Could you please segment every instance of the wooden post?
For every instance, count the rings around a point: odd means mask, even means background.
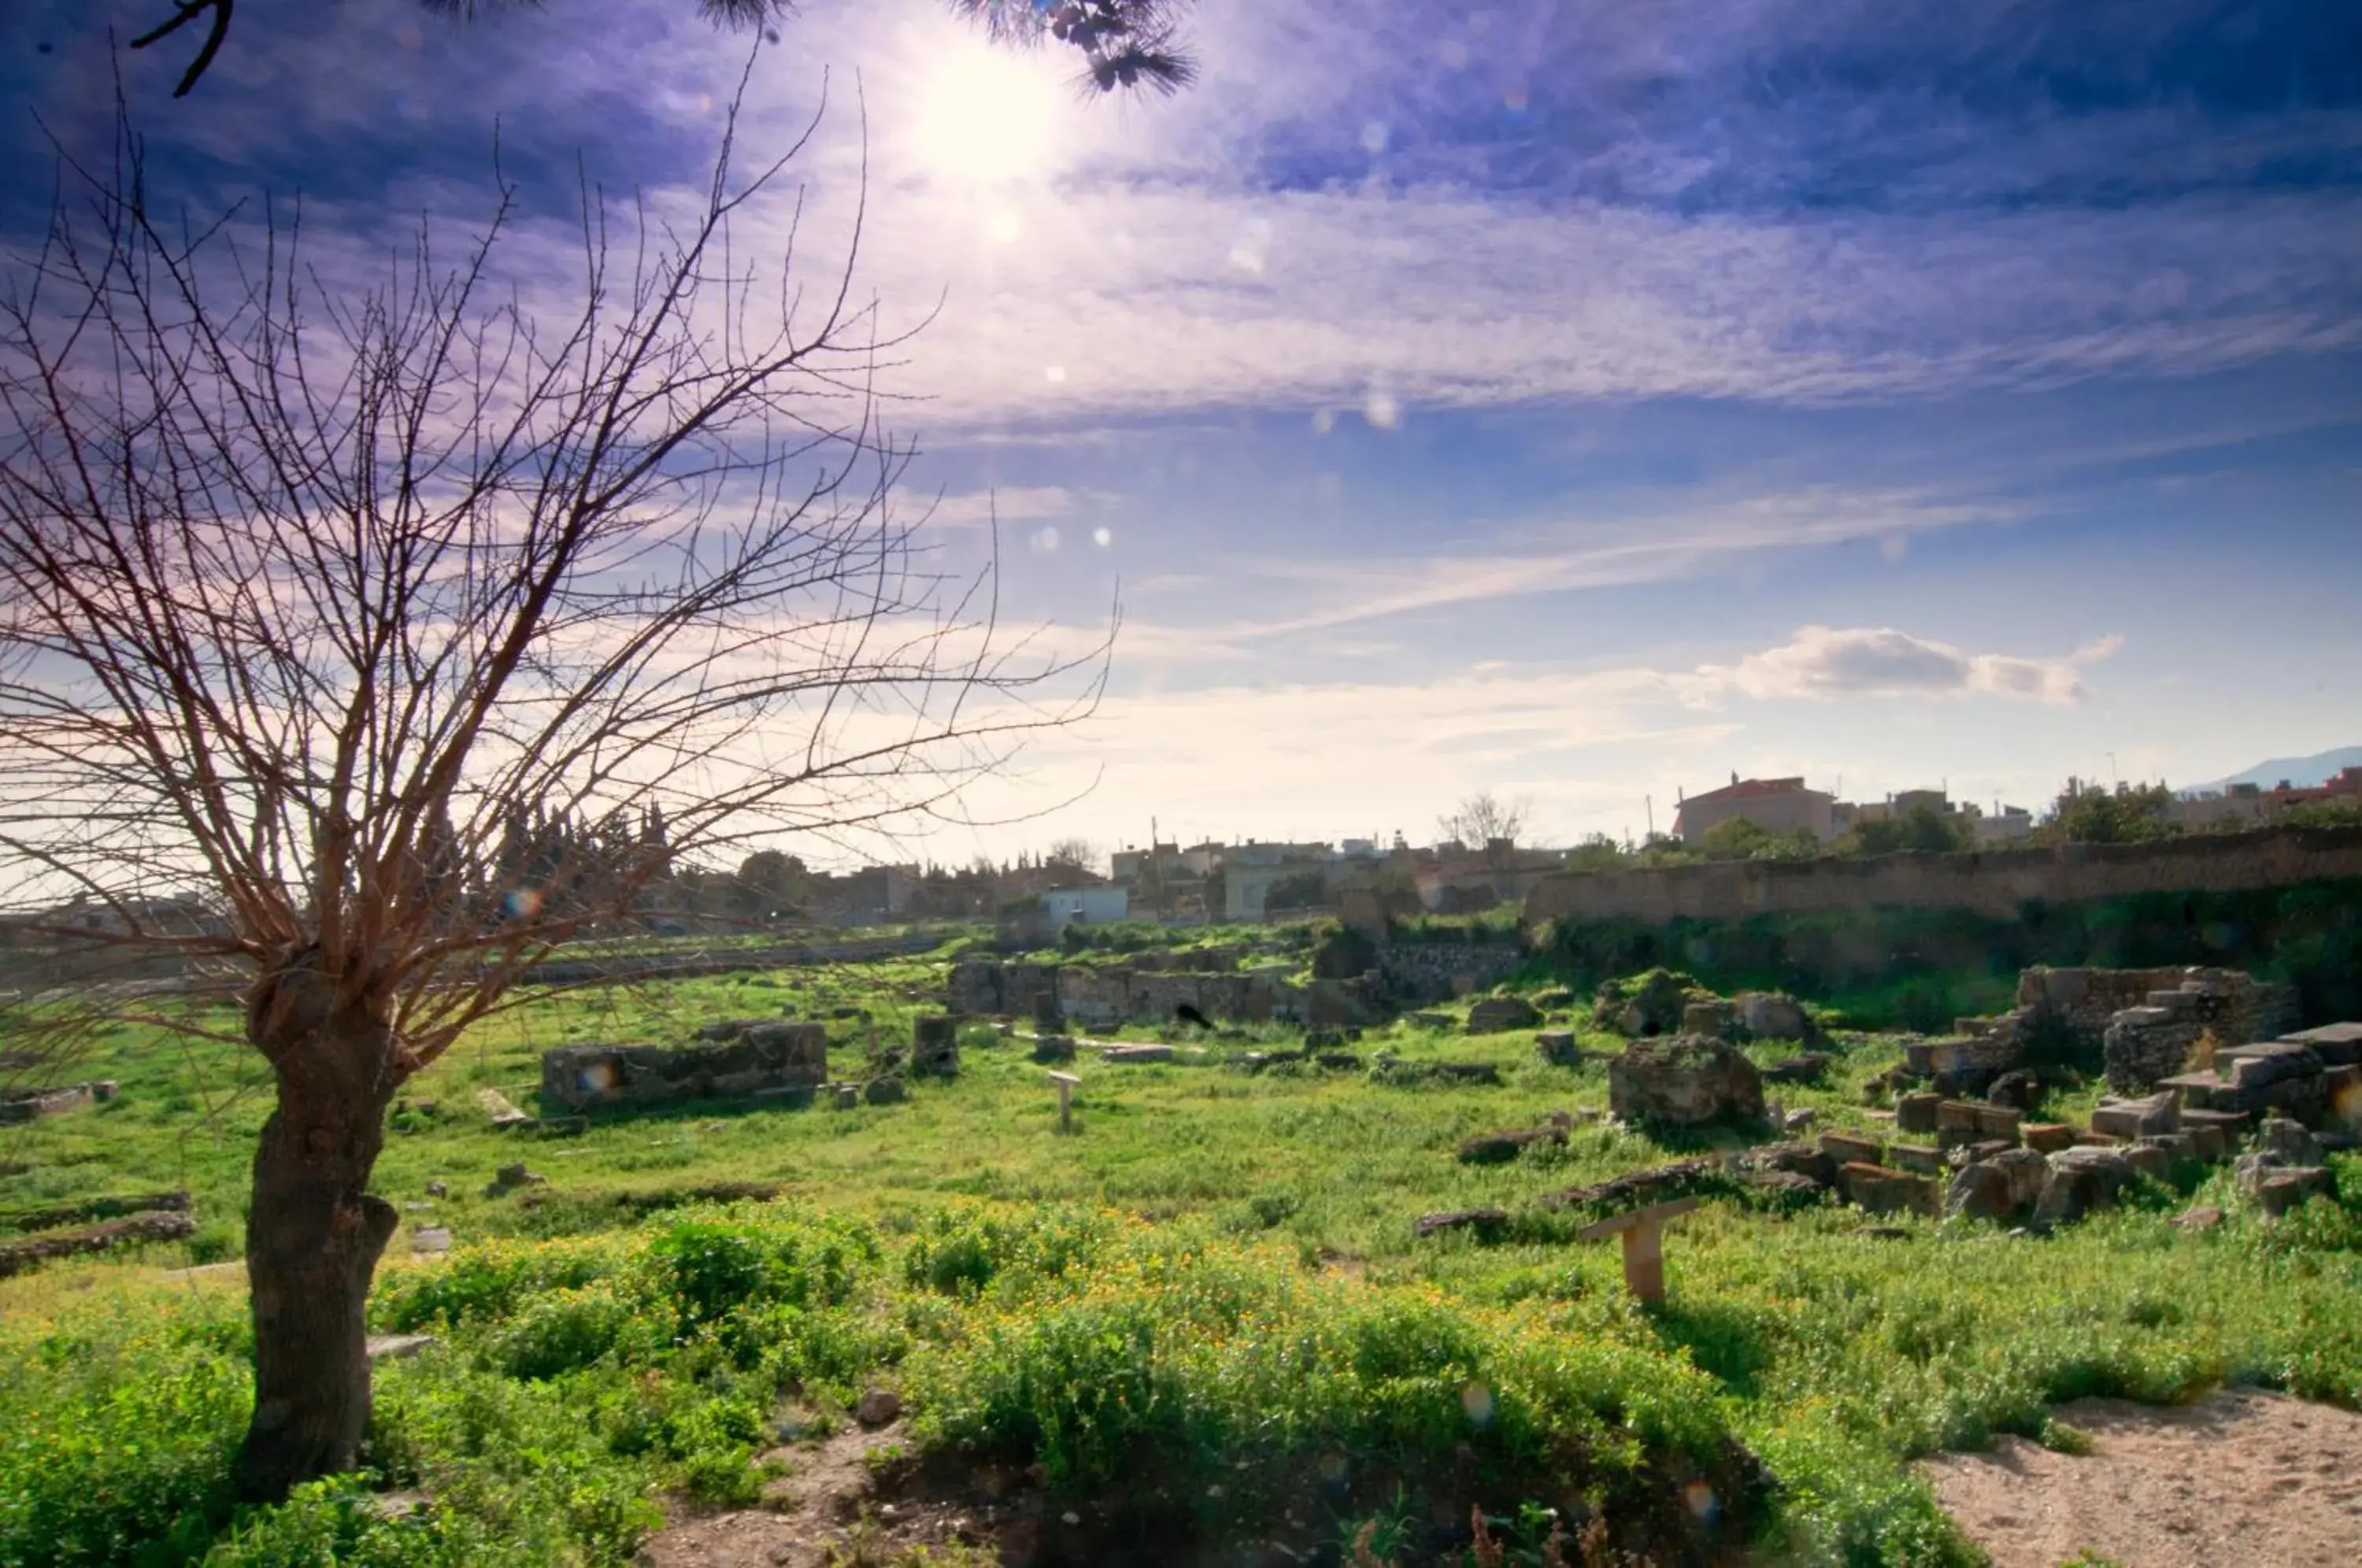
[[[1047,1076],[1058,1088],[1061,1133],[1072,1132],[1071,1099],[1073,1088],[1081,1082],[1077,1076],[1063,1072],[1052,1071]]]
[[[1615,1235],[1622,1236],[1624,1270],[1627,1287],[1635,1299],[1649,1303],[1662,1302],[1665,1293],[1662,1254],[1662,1223],[1697,1208],[1702,1199],[1693,1197],[1658,1203],[1587,1226],[1576,1234],[1579,1241],[1594,1241]]]

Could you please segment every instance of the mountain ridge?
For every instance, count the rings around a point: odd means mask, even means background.
[[[2213,781],[2189,787],[2181,792],[2220,791],[2234,784],[2254,783],[2265,789],[2277,786],[2284,780],[2297,788],[2317,787],[2345,767],[2362,767],[2362,745],[2350,745],[2304,756],[2267,759],[2241,771]]]

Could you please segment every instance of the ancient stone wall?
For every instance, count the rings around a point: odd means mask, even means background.
[[[1726,919],[1755,914],[1867,910],[1893,906],[1966,910],[1998,918],[2013,917],[2029,901],[2069,903],[2147,893],[2272,888],[2314,879],[2362,878],[2362,828],[2312,829],[2278,828],[2246,834],[2196,835],[2146,845],[2085,845],[1956,854],[1910,854],[1862,858],[1830,857],[1801,862],[1736,861],[1617,872],[1560,874],[1540,884],[1526,900],[1524,919],[1632,919],[1653,923],[1680,918]]]
[[[557,1048],[544,1053],[541,1091],[545,1098],[576,1111],[596,1106],[649,1105],[686,1099],[767,1095],[808,1095],[827,1075],[825,1027],[814,1022],[739,1021],[744,1026],[733,1035],[706,1043],[673,1048],[636,1044],[580,1044]]]
[[[1109,1027],[1127,1021],[1168,1021],[1187,1007],[1208,1020],[1363,1023],[1374,1021],[1385,1000],[1413,1006],[1487,988],[1510,976],[1524,959],[1517,944],[1408,944],[1379,945],[1374,988],[1358,977],[1319,982],[1310,993],[1285,979],[1286,966],[1216,973],[1175,965],[1173,955],[1153,954],[1114,964],[1045,964],[973,959],[954,964],[947,978],[946,1005],[952,1012],[983,1016],[1041,1017],[1047,999],[1054,999],[1054,1015],[1087,1028]]]
[[[1387,993],[1404,1005],[1418,1006],[1491,988],[1507,978],[1524,962],[1525,953],[1518,944],[1409,944],[1394,943],[1379,945],[1377,969]]]

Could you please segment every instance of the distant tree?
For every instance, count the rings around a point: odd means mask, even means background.
[[[1974,828],[1968,819],[1961,814],[1940,812],[1923,803],[1915,805],[1902,816],[1859,822],[1833,845],[1839,853],[1857,856],[1875,856],[1906,852],[1956,852],[1974,847]]]
[[[2098,785],[2072,784],[2057,798],[2040,833],[2049,842],[2107,844],[2148,842],[2173,835],[2176,830],[2169,818],[2172,792],[2167,786],[2119,784],[2113,789]]]
[[[1075,50],[1082,60],[1076,84],[1088,94],[1147,88],[1168,95],[1196,80],[1197,66],[1180,40],[1180,22],[1194,0],[945,0],[955,13],[979,25],[994,41],[1021,48],[1051,43]],[[172,94],[185,97],[206,73],[228,38],[237,0],[171,0],[171,15],[129,42],[138,50],[171,39],[202,19],[206,29]],[[693,0],[701,17],[717,28],[739,31],[762,30],[770,41],[778,41],[777,25],[796,14],[796,0]],[[427,11],[461,20],[501,10],[544,9],[544,0],[418,0]]]
[[[1699,856],[1710,859],[1809,859],[1821,853],[1819,842],[1809,831],[1802,828],[1776,833],[1745,818],[1731,818],[1716,825],[1700,836],[1693,846]]]
[[[1615,840],[1604,834],[1594,834],[1566,852],[1563,857],[1564,863],[1571,871],[1606,871],[1622,868],[1630,863],[1633,857]]]
[[[1077,836],[1061,839],[1050,845],[1043,861],[1044,867],[1062,871],[1091,875],[1097,875],[1098,851],[1092,841]]]
[[[1479,852],[1496,840],[1515,841],[1526,827],[1530,803],[1523,800],[1503,801],[1485,790],[1465,798],[1453,812],[1438,818],[1438,833],[1443,842],[1456,842]]]
[[[1275,878],[1266,889],[1264,907],[1267,912],[1282,912],[1321,907],[1326,901],[1326,884],[1321,872],[1317,869],[1308,869]]]
[[[743,860],[737,871],[734,891],[734,913],[756,923],[767,923],[789,914],[804,903],[809,889],[809,871],[800,858],[774,848],[753,853]]]
[[[2314,828],[2331,828],[2362,826],[2362,799],[2346,798],[2301,802],[2283,809],[2269,819],[2272,825]],[[2244,829],[2256,824],[2240,822],[2235,825]]]
[[[882,434],[868,385],[889,346],[844,270],[809,289],[803,255],[756,252],[765,204],[792,202],[779,164],[735,171],[727,130],[701,204],[637,225],[602,204],[584,211],[572,299],[536,317],[507,286],[508,191],[469,242],[443,251],[425,225],[374,285],[325,281],[289,228],[181,219],[145,179],[127,125],[121,158],[92,172],[67,162],[46,236],[0,271],[0,865],[6,902],[42,910],[76,892],[116,917],[97,940],[131,960],[178,958],[197,990],[185,1007],[82,993],[38,1015],[57,1050],[124,1020],[254,1052],[270,1066],[275,1103],[256,1144],[245,1249],[254,1333],[254,1407],[234,1479],[248,1498],[355,1467],[370,1411],[364,1306],[398,1211],[370,1188],[392,1097],[478,1021],[523,1001],[518,980],[557,945],[625,916],[671,862],[762,834],[826,832],[942,810],[1026,733],[1086,712],[1097,680],[1060,700],[1057,666],[1003,653],[987,582],[949,583],[891,508],[910,452]],[[492,858],[518,821],[538,883],[451,875]],[[225,912],[207,931],[155,921],[157,898],[204,888]],[[663,854],[631,832],[635,813],[662,805]],[[576,852],[609,857],[597,879],[571,876]],[[243,1000],[226,1031],[208,1002]]]

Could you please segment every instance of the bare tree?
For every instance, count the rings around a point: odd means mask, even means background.
[[[256,1403],[236,1477],[253,1498],[353,1464],[370,1406],[363,1304],[396,1211],[368,1190],[388,1101],[560,943],[629,923],[637,895],[678,855],[874,825],[940,808],[1032,730],[1076,716],[1096,698],[1103,657],[1050,658],[996,632],[991,572],[948,577],[887,507],[911,450],[881,432],[869,377],[894,346],[851,291],[851,257],[807,293],[792,236],[760,259],[766,216],[801,213],[784,158],[747,178],[732,170],[735,105],[709,183],[674,221],[584,192],[578,299],[536,313],[502,278],[523,228],[505,182],[491,221],[447,259],[426,227],[359,288],[328,282],[292,223],[261,209],[197,228],[160,219],[126,128],[111,166],[62,163],[47,235],[11,266],[0,306],[0,852],[21,908],[74,900],[105,917],[47,932],[172,955],[244,996],[243,1028],[215,1035],[267,1059],[277,1098],[256,1152],[246,1253],[254,1311]],[[536,870],[537,840],[566,823],[603,858],[601,877],[569,881]],[[125,1015],[199,1035],[201,1011],[127,1003]]]
[[[1514,842],[1526,825],[1530,804],[1523,800],[1501,801],[1487,791],[1480,791],[1464,799],[1453,812],[1438,819],[1439,838],[1482,850],[1497,840]]]
[[[1066,868],[1084,873],[1093,873],[1099,857],[1095,845],[1088,839],[1078,836],[1070,836],[1057,841],[1050,845],[1044,859],[1045,866]]]
[[[1082,57],[1076,83],[1087,94],[1148,88],[1167,95],[1196,80],[1197,65],[1181,40],[1180,18],[1193,0],[945,0],[954,12],[981,26],[993,41],[1022,48],[1053,41]],[[139,50],[170,39],[202,20],[204,31],[175,88],[175,98],[190,94],[212,66],[229,36],[237,0],[169,0],[171,10],[155,27],[131,39],[128,47]],[[695,0],[700,16],[718,28],[762,32],[770,41],[778,41],[777,25],[794,16],[796,0]],[[544,9],[544,0],[418,0],[428,10],[464,21],[494,11]]]

